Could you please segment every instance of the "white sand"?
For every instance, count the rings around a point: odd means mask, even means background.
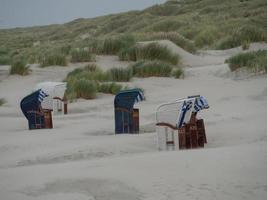
[[[203,51],[202,56],[182,55],[188,66],[203,66],[186,69],[186,76],[184,80],[178,80],[171,78],[158,78],[134,79],[130,85],[144,88],[147,101],[135,105],[140,108],[141,128],[147,134],[133,135],[114,135],[114,114],[113,105],[114,95],[99,95],[98,99],[90,101],[80,100],[69,105],[69,116],[54,116],[54,130],[27,130],[27,122],[19,108],[20,99],[31,91],[35,84],[41,81],[61,81],[67,73],[78,66],[64,67],[52,67],[40,69],[33,65],[33,73],[29,76],[7,76],[8,67],[0,66],[0,98],[4,97],[8,102],[0,108],[0,199],[7,200],[106,200],[175,200],[180,199],[187,200],[198,199],[202,200],[227,199],[253,199],[262,200],[267,199],[267,127],[266,119],[267,113],[267,76],[240,77],[235,80],[222,60],[229,55],[228,51]],[[161,103],[194,94],[200,94],[208,98],[211,108],[201,113],[206,122],[208,144],[205,149],[184,151],[164,152],[157,152],[154,116],[156,108]],[[98,57],[98,62],[106,69],[117,65],[124,67],[127,63],[119,63],[115,57]],[[163,42],[179,52],[179,48],[168,42]]]

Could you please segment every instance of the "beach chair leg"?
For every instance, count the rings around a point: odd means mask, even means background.
[[[190,124],[185,124],[185,131],[186,145],[186,149],[191,149],[192,148],[192,144],[190,130]]]
[[[185,128],[184,125],[181,129],[180,127],[178,131],[179,145],[179,149],[186,149],[186,139]]]
[[[198,134],[197,127],[195,123],[191,123],[193,124],[190,124],[190,128],[191,142],[191,147],[194,148],[198,148]]]
[[[204,147],[204,143],[207,143],[206,131],[205,130],[204,120],[202,119],[201,119],[197,121],[197,127],[199,134],[199,146]]]

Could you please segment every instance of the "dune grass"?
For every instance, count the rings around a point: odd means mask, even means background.
[[[121,36],[111,37],[107,38],[103,41],[101,49],[101,53],[109,55],[114,55],[118,53],[119,53],[119,51],[125,48],[127,48],[131,46],[135,43],[135,38],[131,35],[119,35]]]
[[[143,34],[141,34],[137,35],[138,40],[140,41],[144,41],[163,40],[169,40],[176,44],[178,46],[184,49],[189,52],[193,53],[196,52],[196,47],[193,41],[190,40],[186,38],[177,32],[171,31],[173,32],[150,32]]]
[[[202,29],[199,33],[198,32],[194,38],[195,44],[196,46],[201,48],[205,46],[209,46],[213,44],[216,40],[216,39],[220,37],[220,33],[219,29],[214,26],[205,26],[205,29]]]
[[[10,64],[10,61],[11,59],[9,55],[0,55],[0,65],[6,65]]]
[[[99,68],[96,64],[92,63],[88,64],[84,67],[84,70],[92,72],[98,71],[96,70]]]
[[[103,93],[116,95],[117,93],[123,89],[123,86],[114,82],[110,83],[100,83],[98,86],[98,92]]]
[[[6,65],[10,64],[11,58],[9,54],[9,51],[4,47],[0,47],[0,65]]]
[[[125,82],[129,82],[133,76],[133,73],[131,68],[125,68],[127,69],[121,68],[113,68],[109,70],[108,69],[108,73],[107,71],[109,78],[110,76],[110,81]]]
[[[68,23],[60,25],[54,25],[39,27],[0,30],[0,45],[11,51],[27,51],[30,49],[47,49],[49,52],[58,47],[62,49],[58,52],[64,55],[69,55],[70,49],[77,48],[88,47],[91,52],[105,54],[116,54],[123,49],[133,45],[134,38],[130,38],[131,35],[135,36],[137,41],[165,39],[171,40],[179,46],[190,52],[194,52],[196,48],[210,48],[225,49],[240,46],[246,41],[250,42],[266,41],[267,28],[266,24],[267,12],[266,13],[267,4],[266,0],[224,0],[183,0],[179,1],[167,1],[164,3],[150,7],[141,11],[133,11],[88,19],[78,19]]]
[[[156,60],[152,61],[142,61],[138,62],[133,65],[132,66],[134,76],[141,77],[151,77],[153,76],[158,77],[170,77],[173,69],[173,67],[171,64],[164,62]]]
[[[240,68],[244,67],[250,71],[255,72],[255,73],[262,72],[267,73],[267,50],[261,50],[252,52],[245,53],[241,53],[226,60],[226,63],[228,63],[231,70],[232,71],[234,71]]]
[[[71,61],[72,63],[83,62],[90,62],[95,61],[95,55],[92,54],[89,50],[85,49],[75,49],[71,51]]]
[[[183,69],[179,68],[175,68],[172,72],[172,75],[177,79],[183,78],[184,77],[184,73]]]
[[[97,90],[97,86],[95,81],[83,79],[78,79],[80,80],[76,80],[73,87],[76,94],[76,98],[90,99],[94,99],[96,96]]]
[[[6,102],[7,101],[3,98],[0,98],[0,106],[4,105]]]
[[[9,73],[12,75],[16,74],[24,76],[29,74],[30,72],[29,66],[27,66],[26,59],[24,58],[17,58],[12,62]]]
[[[179,55],[173,53],[166,47],[156,43],[149,43],[151,44],[143,45],[135,45],[135,46],[128,49],[124,49],[124,50],[120,52],[119,56],[120,60],[129,60],[133,61],[148,60],[159,60],[171,63],[172,64],[176,65],[178,64],[180,59],[179,56]]]
[[[91,99],[96,98],[96,92],[104,93],[115,94],[123,88],[123,86],[114,82],[115,81],[129,81],[130,79],[129,74],[130,70],[126,70],[118,68],[112,69],[106,72],[102,71],[97,65],[93,64],[88,64],[83,68],[79,68],[74,70],[68,74],[65,80],[63,80],[67,82],[67,88],[66,95],[67,93],[67,98],[72,100],[78,98]]]
[[[217,49],[226,49],[233,48],[239,46],[244,45],[244,43],[257,42],[263,41],[267,41],[267,35],[265,31],[261,28],[253,25],[245,25],[236,29],[232,34],[232,35],[225,37],[217,43]]]
[[[67,59],[66,55],[58,53],[47,53],[43,54],[43,55],[39,57],[39,62],[41,66],[41,67],[54,66],[67,66],[68,62],[67,64]]]

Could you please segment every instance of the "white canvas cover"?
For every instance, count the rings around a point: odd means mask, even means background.
[[[49,96],[44,98],[43,102],[41,104],[43,109],[44,109],[57,110],[55,109],[54,109],[56,105],[54,106],[55,103],[53,99],[56,97],[63,99],[66,89],[66,83],[62,82],[42,82],[38,84],[37,84],[34,90],[37,90],[42,89],[45,93],[49,95]]]

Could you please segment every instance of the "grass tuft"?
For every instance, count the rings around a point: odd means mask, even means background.
[[[184,49],[189,52],[193,53],[196,52],[196,48],[194,42],[186,38],[177,32],[151,32],[149,33],[143,34],[139,34],[138,38],[139,38],[140,41],[145,41],[162,40],[169,40],[176,44],[178,46]]]
[[[98,88],[98,92],[103,93],[116,95],[118,92],[122,90],[123,86],[114,82],[110,83],[103,83],[99,84]]]
[[[98,71],[96,70],[99,69],[97,65],[95,64],[89,64],[85,66],[84,69],[84,70],[92,72]]]
[[[250,45],[250,42],[248,41],[243,41],[242,44],[242,49],[245,50],[249,49]]]
[[[107,72],[110,78],[110,81],[125,82],[129,82],[131,79],[133,75],[132,69],[130,68],[125,68],[127,69],[121,68],[113,68],[111,69]]]
[[[95,57],[89,50],[83,49],[76,49],[71,51],[71,61],[72,63],[83,62],[88,62],[95,61]]]
[[[172,73],[173,76],[177,79],[179,79],[184,77],[184,73],[183,69],[179,68],[176,68]]]
[[[29,74],[30,72],[29,66],[26,65],[26,63],[25,59],[21,58],[16,58],[13,62],[10,68],[10,72],[9,72],[11,75],[16,74],[24,76]]]
[[[261,72],[267,73],[267,50],[261,50],[252,52],[245,53],[241,53],[230,58],[226,60],[226,63],[228,63],[231,70],[232,71],[234,71],[242,67],[244,67],[251,71],[256,73]]]
[[[171,64],[164,62],[155,60],[153,61],[141,61],[136,63],[132,66],[133,72],[134,75],[138,77],[150,77],[154,76],[159,77],[167,77],[171,76],[171,74],[173,67]]]
[[[3,98],[0,98],[0,106],[4,105],[6,102],[7,101]]]
[[[247,25],[239,28],[234,31],[231,36],[224,37],[224,38],[219,41],[216,48],[219,49],[227,49],[236,47],[244,44],[245,43],[265,41],[267,40],[267,36],[265,31],[261,28],[251,25]]]
[[[0,65],[6,65],[10,64],[10,61],[11,59],[9,55],[0,55]]]
[[[40,55],[39,61],[41,65],[41,67],[54,66],[67,66],[67,60],[66,55],[61,54],[57,53],[52,53],[54,54],[48,53],[45,54],[41,56]]]
[[[77,80],[74,84],[74,90],[76,94],[76,98],[93,99],[96,97],[97,90],[97,86],[95,82],[95,81],[83,79],[79,79],[81,80]]]
[[[68,74],[65,80],[67,82],[68,88],[66,93],[68,98],[72,100],[76,98],[92,99],[96,97],[96,92],[115,94],[123,88],[122,85],[113,82],[111,83],[106,83],[112,81],[129,81],[132,76],[131,70],[125,69],[119,69],[115,68],[108,71],[104,72],[100,69],[94,64],[89,64],[83,68],[79,68],[74,70]]]
[[[130,60],[134,61],[145,60],[159,60],[163,61],[168,62],[175,65],[178,64],[180,59],[178,55],[173,53],[166,47],[156,43],[149,43],[151,44],[143,45],[137,45],[128,49],[124,50],[121,52],[120,52],[119,56],[121,60]]]
[[[122,35],[120,36],[107,38],[103,41],[102,48],[101,52],[104,54],[110,55],[114,55],[118,53],[123,49],[128,48],[133,45],[134,45],[135,41],[135,38],[131,35]]]

